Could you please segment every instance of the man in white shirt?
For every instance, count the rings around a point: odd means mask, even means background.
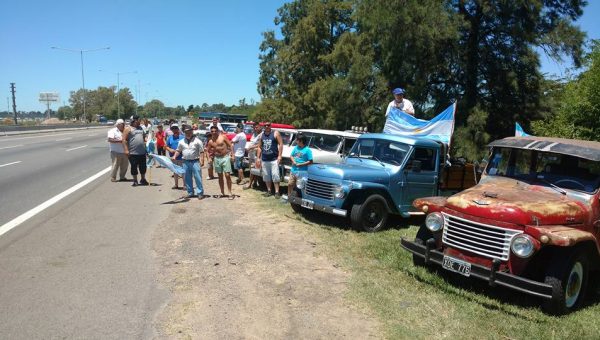
[[[188,194],[188,198],[194,197],[198,197],[200,200],[204,198],[204,193],[201,176],[201,167],[204,166],[204,147],[201,140],[193,134],[193,128],[189,125],[184,125],[183,128],[185,138],[180,140],[176,151],[171,159],[175,160],[181,153],[183,162],[183,169],[185,170],[184,179],[185,184]],[[195,179],[197,189],[195,192],[194,188],[194,181]]]
[[[115,124],[115,127],[108,131],[107,138],[108,143],[109,141],[109,147],[111,158],[112,164],[112,168],[110,177],[112,182],[117,182],[116,176],[118,171],[120,176],[118,181],[127,181],[127,178],[125,176],[128,169],[129,161],[127,156],[126,156],[122,142],[122,134],[125,125],[123,119],[118,119]]]
[[[212,119],[212,123],[207,127],[207,130],[210,130],[210,127],[215,126],[218,128],[219,132],[224,132],[224,130],[217,117],[213,117]]]
[[[409,100],[404,98],[405,91],[401,88],[395,88],[392,92],[394,96],[394,100],[389,103],[386,111],[385,116],[387,117],[392,108],[396,108],[410,115],[414,116],[414,111],[413,104]]]
[[[243,131],[243,123],[238,123],[236,127],[236,134],[232,140],[234,155],[234,168],[238,173],[238,179],[236,180],[236,184],[241,184],[245,183],[244,174],[242,163],[245,153],[246,141],[247,143],[246,135]]]

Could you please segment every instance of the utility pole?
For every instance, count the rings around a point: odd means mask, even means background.
[[[10,83],[11,87],[12,98],[13,106],[14,121],[15,125],[18,125],[17,118],[16,104],[15,93],[15,83]]]

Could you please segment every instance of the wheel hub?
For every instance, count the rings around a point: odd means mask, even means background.
[[[573,266],[569,275],[565,289],[565,298],[566,306],[570,308],[574,306],[579,296],[581,290],[583,275],[583,267],[580,262],[576,262]]]

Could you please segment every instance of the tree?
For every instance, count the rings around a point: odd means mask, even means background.
[[[69,100],[70,104],[73,109],[73,113],[74,117],[76,120],[80,120],[83,115],[83,102],[84,90],[82,89],[78,89],[80,90],[70,92],[70,96]]]
[[[57,113],[57,118],[60,120],[64,120],[68,121],[73,119],[74,117],[73,109],[69,106],[62,106],[58,108]]]
[[[143,108],[143,112],[144,116],[149,117],[160,117],[161,115],[165,113],[165,107],[163,103],[159,100],[155,99],[151,101],[146,103]]]
[[[118,104],[120,107],[120,118],[124,119],[130,117],[135,113],[135,109],[138,104],[133,100],[133,96],[131,93],[129,88],[121,88],[117,94],[118,98]]]
[[[585,60],[586,70],[580,74],[578,78],[567,83],[564,87],[564,93],[555,94],[555,98],[557,103],[558,111],[555,115],[542,121],[533,122],[533,129],[536,135],[561,137],[588,140],[595,140],[600,141],[600,92],[600,41],[594,41],[591,52],[586,56]]]

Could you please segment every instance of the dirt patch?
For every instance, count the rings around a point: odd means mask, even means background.
[[[161,283],[172,292],[171,299],[156,318],[156,326],[159,337],[178,338],[368,338],[380,337],[379,324],[369,312],[350,304],[344,299],[350,275],[342,267],[323,256],[317,241],[305,233],[299,232],[294,224],[298,222],[258,207],[255,195],[244,192],[234,184],[234,193],[240,195],[233,200],[210,197],[201,201],[193,199],[175,205],[168,220],[157,229],[153,242],[157,258]],[[218,194],[217,181],[204,181],[207,195]],[[183,192],[173,190],[172,198],[177,198]],[[281,203],[272,197],[273,205]]]

